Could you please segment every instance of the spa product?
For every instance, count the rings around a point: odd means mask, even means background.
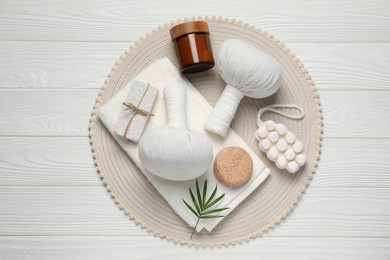
[[[215,65],[210,41],[208,24],[203,21],[192,21],[190,22],[184,23],[177,25],[170,29],[171,38],[174,44],[179,63],[180,71],[183,73],[194,73],[204,71],[210,69]]]
[[[187,129],[185,116],[186,112],[185,106],[186,94],[185,88],[178,84],[165,87],[163,92],[165,98],[168,126],[161,126],[153,128],[147,131],[141,139],[139,146],[139,158],[144,168],[158,176],[170,180],[181,181],[193,179],[198,177],[206,172],[211,164],[213,159],[213,150],[210,141],[201,133],[195,130]]]
[[[255,98],[265,98],[275,93],[282,84],[282,71],[278,62],[272,57],[263,52],[259,49],[245,42],[235,39],[229,39],[222,43],[218,52],[217,63],[220,75],[226,83],[226,87],[222,95],[216,104],[212,112],[209,116],[205,124],[205,128],[209,131],[225,137],[238,106],[241,100],[244,96]]]
[[[217,195],[217,184],[212,193],[208,197],[207,178],[204,182],[202,190],[199,186],[198,179],[196,179],[196,193],[192,191],[191,186],[189,189],[190,194],[193,206],[191,206],[188,202],[183,199],[182,200],[185,205],[197,218],[197,220],[194,226],[190,239],[192,239],[193,236],[201,219],[222,218],[225,216],[219,214],[222,213],[220,212],[230,209],[226,207],[220,208],[215,208],[216,204],[217,206],[221,200],[225,197],[225,192],[221,195]]]
[[[249,181],[252,175],[253,169],[253,164],[252,160],[250,156],[243,148],[236,146],[229,146],[219,151],[215,158],[214,163],[214,173],[216,177],[219,181],[227,186],[234,188],[240,187]]]
[[[284,124],[279,124],[271,120],[264,122],[261,119],[262,114],[266,111],[270,111],[292,119],[302,119],[304,115],[303,109],[295,105],[287,105],[277,104],[268,106],[259,110],[257,117],[257,125],[259,127],[255,133],[255,137],[259,142],[259,147],[262,152],[266,153],[268,159],[275,162],[276,166],[280,169],[286,169],[288,172],[293,173],[297,172],[307,161],[307,154],[303,151],[304,147],[302,142],[296,139],[296,136],[290,131],[287,128]],[[295,115],[287,114],[277,109],[279,108],[294,108],[299,110],[301,114]]]
[[[146,84],[138,81],[132,81],[130,87],[129,91],[125,100],[122,104],[122,110],[117,121],[115,125],[114,132],[117,135],[127,139],[133,142],[138,142],[141,137],[149,119],[153,115],[151,111],[155,102],[158,93],[158,89],[154,88],[150,84]]]

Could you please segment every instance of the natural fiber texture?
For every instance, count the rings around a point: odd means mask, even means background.
[[[181,243],[208,246],[224,245],[238,243],[260,235],[278,223],[293,209],[309,183],[316,169],[320,155],[323,128],[321,106],[318,94],[307,71],[297,57],[279,41],[268,33],[240,21],[215,16],[211,17],[196,17],[183,19],[160,26],[131,46],[115,64],[98,95],[93,111],[89,127],[90,133],[90,141],[97,170],[111,195],[120,208],[140,225],[158,236]],[[208,22],[214,54],[222,41],[231,38],[237,38],[248,42],[276,58],[283,68],[283,84],[276,94],[264,99],[244,98],[241,103],[231,126],[259,156],[271,171],[271,176],[212,231],[198,233],[190,240],[191,229],[169,206],[115,141],[99,120],[96,113],[100,106],[104,104],[141,71],[157,59],[167,56],[173,63],[177,63],[173,46],[170,39],[169,30],[172,26],[190,20],[204,20]],[[276,122],[285,124],[304,144],[308,159],[306,165],[295,174],[280,170],[260,152],[254,133],[257,129],[256,116],[259,109],[274,103],[283,104],[296,104],[304,108],[305,116],[302,120],[287,119],[282,116],[269,113],[264,113],[263,120],[271,119]],[[209,71],[188,76],[191,82],[213,106],[221,94],[225,84],[215,68]]]

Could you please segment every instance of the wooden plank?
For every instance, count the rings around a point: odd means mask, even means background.
[[[87,137],[75,137],[71,138],[57,137],[21,137],[4,138],[0,138],[0,149],[1,153],[0,160],[0,185],[64,185],[87,186],[101,186],[102,184],[94,166],[90,145]]]
[[[87,137],[0,137],[0,185],[5,186],[52,186],[102,186],[93,163],[90,145]],[[328,138],[323,144],[321,160],[315,176],[309,186],[314,187],[374,187],[390,188],[390,163],[388,159],[390,152],[390,140],[364,139],[332,139]]]
[[[125,216],[113,202],[104,187],[17,186],[12,187],[2,186],[0,192],[0,235],[4,236],[15,235],[37,235],[41,236],[52,235],[92,235],[109,236],[116,235],[149,236],[146,231],[139,227]],[[266,237],[281,237],[285,236],[298,237],[357,237],[388,238],[390,230],[390,190],[386,188],[309,188],[290,216],[274,229],[268,233]]]
[[[142,237],[121,236],[117,237],[59,237],[14,237],[6,236],[0,238],[0,251],[4,254],[18,259],[26,258],[34,260],[54,259],[61,255],[61,259],[130,259],[157,259],[161,260],[180,259],[188,260],[201,259],[224,259],[228,260],[239,259],[257,259],[261,258],[272,259],[286,259],[286,254],[290,260],[302,260],[317,259],[320,255],[322,259],[347,259],[364,260],[368,259],[383,260],[387,259],[390,254],[390,239],[385,238],[274,238],[265,236],[257,239],[253,239],[241,246],[232,246],[215,249],[205,248],[196,248],[183,245],[179,246],[164,240],[153,238],[152,236]]]
[[[0,42],[0,59],[2,62],[0,65],[0,88],[24,88],[43,89],[47,88],[51,89],[70,88],[100,88],[115,62],[125,50],[129,47],[129,43],[124,42],[120,43],[100,43],[46,42]]]
[[[23,135],[32,136],[84,136],[88,135],[88,124],[92,108],[98,91],[93,89],[63,90],[0,90],[0,135],[18,136]],[[366,137],[385,138],[390,137],[390,108],[389,104],[390,96],[390,91],[320,91],[320,96],[324,113],[325,137],[350,137],[362,138]]]
[[[298,1],[267,1],[252,0],[227,2],[222,0],[214,1],[201,0],[194,2],[189,2],[184,5],[179,1],[160,2],[150,1],[131,1],[125,0],[117,1],[101,0],[98,4],[91,0],[79,1],[75,0],[67,1],[47,1],[43,0],[27,3],[22,0],[2,0],[0,12],[0,28],[3,40],[95,41],[134,41],[142,35],[167,21],[195,14],[215,14],[240,19],[260,27],[272,33],[283,41],[290,42],[382,42],[389,41],[390,33],[388,29],[390,25],[390,8],[386,1],[378,0],[374,1],[334,0],[323,2],[306,0]]]
[[[27,42],[0,42],[0,60],[4,61],[0,65],[0,88],[23,88],[46,89],[75,88],[100,88],[110,71],[113,64],[128,47],[130,43],[124,42]],[[323,90],[390,90],[390,74],[390,62],[387,58],[390,54],[390,43],[292,43],[286,45],[298,56],[308,69],[318,89]]]
[[[320,96],[324,115],[324,137],[376,137],[374,138],[390,137],[390,108],[389,104],[390,98],[390,93],[383,91],[340,92],[336,91],[332,92],[320,92]]]
[[[390,139],[369,139],[356,138],[349,139],[339,138],[333,139],[328,137],[323,143],[320,162],[315,175],[310,185],[314,187],[353,187],[357,188],[374,187],[389,187],[390,183],[390,163],[388,159],[390,154]]]
[[[344,90],[390,90],[390,60],[386,57],[390,57],[390,44],[374,43],[337,43],[331,44],[327,43],[307,44],[292,43],[287,45],[300,59],[308,70],[318,90],[333,90],[337,91]]]
[[[97,90],[0,90],[0,135],[39,135],[43,136],[64,135],[78,136],[79,135],[88,135],[88,124],[93,105],[97,96]]]

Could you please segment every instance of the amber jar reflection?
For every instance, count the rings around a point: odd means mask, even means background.
[[[178,59],[181,73],[194,73],[204,71],[210,69],[214,66],[214,62],[209,34],[209,29],[207,23],[202,21],[193,21],[175,26],[170,30],[171,38],[174,43],[176,52]]]

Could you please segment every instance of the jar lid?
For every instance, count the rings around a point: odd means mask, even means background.
[[[191,33],[201,32],[205,33],[209,33],[209,28],[207,22],[201,21],[193,21],[184,23],[175,26],[170,29],[170,33],[171,37],[172,40],[183,35],[185,35]]]

